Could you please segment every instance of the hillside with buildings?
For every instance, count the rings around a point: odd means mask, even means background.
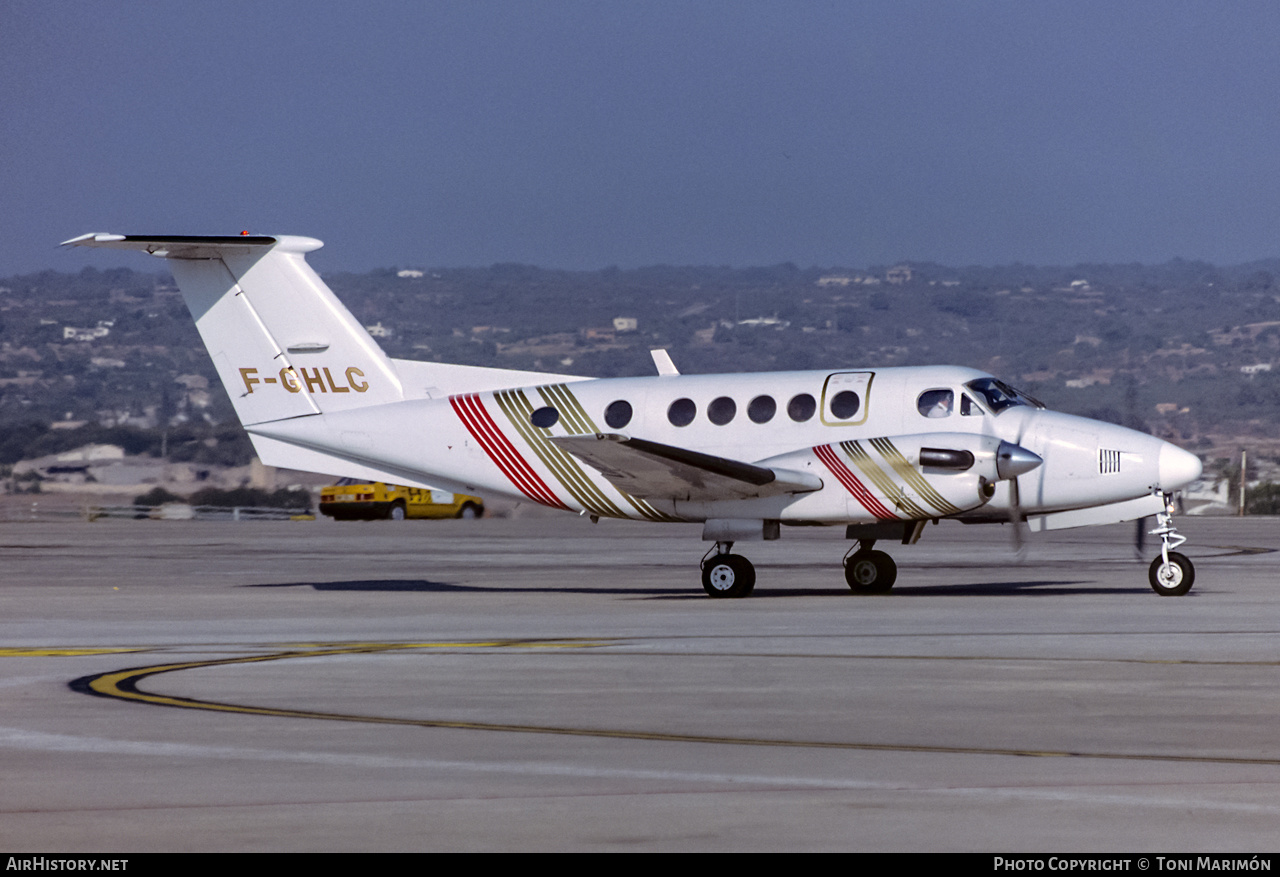
[[[1251,477],[1272,480],[1280,445],[1280,261],[1225,268],[1176,260],[1162,265],[1009,266],[952,268],[916,263],[860,269],[799,267],[789,264],[752,268],[662,266],[571,272],[514,264],[462,269],[405,268],[326,276],[326,280],[393,357],[609,376],[653,373],[648,350],[665,346],[683,373],[955,363],[986,369],[1060,410],[1118,422],[1168,438],[1202,455],[1210,466],[1223,469],[1249,447]],[[188,473],[249,466],[253,454],[170,277],[126,270],[85,269],[75,274],[51,272],[0,279],[0,457],[10,490],[30,489],[37,481],[16,481],[14,464],[91,445],[116,447],[131,458],[161,460]]]

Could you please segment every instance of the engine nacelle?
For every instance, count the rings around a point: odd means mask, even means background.
[[[814,456],[835,479],[824,476],[824,495],[793,510],[798,516],[840,514],[855,521],[917,520],[950,516],[981,507],[993,496],[995,483],[1030,471],[1042,462],[1038,456],[1017,445],[995,437],[963,433],[928,433],[841,441],[760,461],[760,465],[799,469]],[[824,507],[818,514],[818,502]]]
[[[891,441],[907,454],[908,461],[925,471],[942,472],[967,472],[973,470],[990,482],[1012,479],[1031,471],[1044,462],[1038,455],[1021,446],[995,437],[958,433],[933,433],[920,435],[894,437]]]

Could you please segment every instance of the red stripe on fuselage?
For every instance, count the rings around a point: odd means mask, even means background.
[[[545,498],[538,490],[535,480],[529,477],[517,455],[501,444],[498,431],[485,421],[482,405],[474,394],[468,395],[451,397],[451,403],[468,430],[503,473],[521,492],[534,501],[544,502]]]
[[[522,482],[518,471],[514,470],[511,463],[493,448],[491,440],[485,433],[481,424],[476,421],[474,413],[470,410],[465,397],[450,397],[451,404],[463,424],[508,479],[523,493],[530,498],[534,498],[531,494],[532,486]]]
[[[878,519],[897,520],[898,516],[884,506],[859,480],[854,473],[839,460],[830,445],[814,447],[815,455],[822,461],[854,498]]]
[[[460,396],[450,396],[450,403],[464,425],[498,467],[514,486],[532,500],[552,507],[568,510],[566,506],[528,464],[502,432],[484,407],[477,394],[467,394]]]
[[[521,490],[530,493],[536,492],[536,486],[532,479],[528,479],[517,453],[502,445],[500,433],[490,419],[486,418],[483,405],[473,393],[463,396],[451,398],[468,428],[497,465],[514,481]]]
[[[539,501],[551,506],[567,510],[567,506],[562,503],[551,488],[539,477],[528,462],[521,455],[490,415],[477,394],[472,394],[470,400],[479,420],[487,431],[492,435],[497,446],[512,460],[526,481],[533,486],[535,498],[540,497]]]

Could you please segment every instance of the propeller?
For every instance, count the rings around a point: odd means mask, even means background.
[[[1020,494],[1018,479],[1014,476],[1009,483],[1011,538],[1011,548],[1017,559],[1021,561],[1025,555],[1025,549],[1022,536],[1022,519],[1020,507]]]
[[[1019,444],[1002,440],[997,450],[997,474],[999,479],[1009,481],[1009,504],[1012,546],[1014,552],[1020,560],[1024,553],[1022,537],[1022,516],[1020,504],[1020,492],[1018,476],[1033,470],[1044,462],[1042,458]],[[1022,436],[1021,429],[1018,436],[1020,442]]]

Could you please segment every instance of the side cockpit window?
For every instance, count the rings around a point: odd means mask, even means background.
[[[983,416],[984,412],[980,406],[967,394],[961,393],[961,416]]]
[[[951,389],[935,389],[924,392],[919,396],[917,404],[918,410],[921,415],[930,418],[942,418],[950,416],[953,410],[954,394]]]

